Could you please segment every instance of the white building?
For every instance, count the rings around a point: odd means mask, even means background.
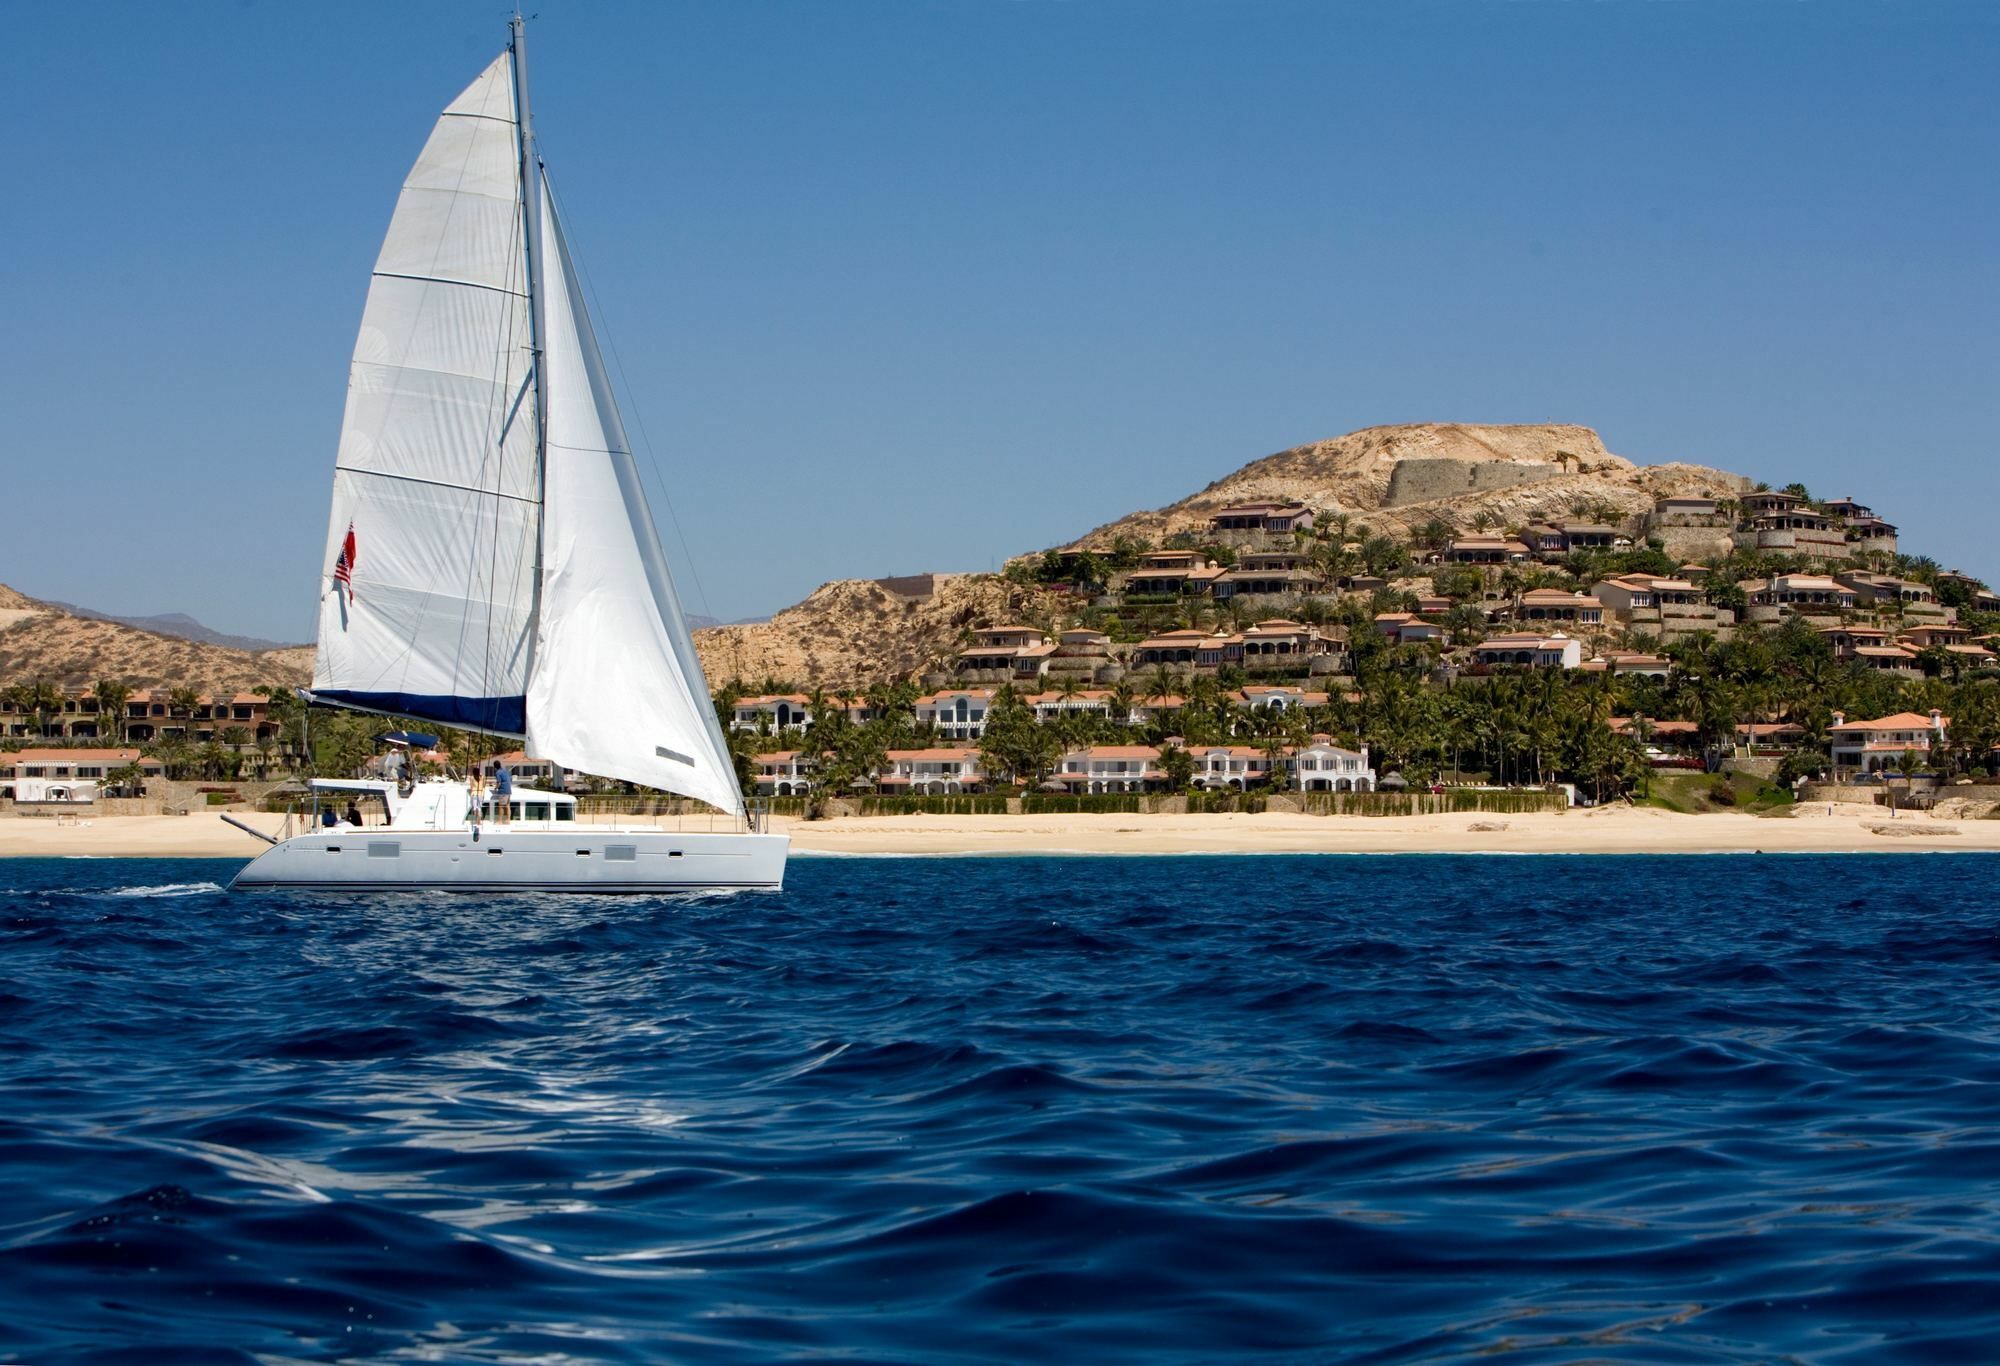
[[[987,717],[997,693],[995,688],[974,688],[942,691],[917,698],[913,706],[918,725],[935,726],[942,737],[957,740],[979,739],[983,734]]]
[[[1366,745],[1359,750],[1349,750],[1317,738],[1314,743],[1300,748],[1285,758],[1292,785],[1297,791],[1368,792],[1375,789],[1376,774],[1370,763]]]
[[[760,795],[773,796],[807,795],[812,789],[808,760],[802,751],[787,750],[759,754],[754,757],[757,790]]]
[[[1944,744],[1950,720],[1934,709],[1928,716],[1905,712],[1873,720],[1848,722],[1843,713],[1835,713],[1834,723],[1829,729],[1831,757],[1836,768],[1856,769],[1863,773],[1897,770],[1904,752],[1914,751],[1927,762],[1932,743]]]
[[[1075,791],[1088,793],[1137,792],[1165,781],[1165,776],[1158,766],[1160,750],[1150,746],[1107,746],[1087,747],[1070,752],[1061,761],[1053,779]]]
[[[773,733],[789,728],[803,728],[809,724],[810,699],[804,694],[764,695],[740,698],[734,705],[731,723],[732,729],[744,731],[764,730]]]
[[[877,778],[877,786],[886,791],[901,791],[921,795],[943,795],[977,790],[985,784],[978,749],[970,747],[939,747],[913,750],[889,750],[886,756],[891,768]]]

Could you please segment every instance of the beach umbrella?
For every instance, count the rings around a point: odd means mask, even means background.
[[[1378,789],[1382,790],[1401,791],[1406,790],[1410,783],[1398,772],[1392,772],[1378,782]]]

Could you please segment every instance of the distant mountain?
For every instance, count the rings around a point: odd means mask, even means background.
[[[213,630],[186,613],[172,613],[146,616],[114,614],[55,600],[46,600],[48,605],[78,618],[112,622],[141,630],[235,650],[251,652],[290,648],[294,643],[231,634]]]

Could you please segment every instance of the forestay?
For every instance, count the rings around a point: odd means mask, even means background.
[[[509,734],[523,734],[532,641],[540,482],[531,377],[532,354],[515,96],[509,57],[505,53],[447,107],[406,181],[376,265],[352,361],[325,554],[314,690],[328,700]],[[355,535],[349,585],[333,575],[351,526]]]

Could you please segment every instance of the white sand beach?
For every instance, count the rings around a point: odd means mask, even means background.
[[[1862,807],[1815,804],[1778,817],[1731,814],[1686,815],[1625,807],[1517,815],[1460,814],[1405,817],[1314,816],[1287,813],[1171,815],[958,816],[936,815],[774,821],[774,827],[791,834],[796,855],[1351,853],[1633,854],[1638,853],[2000,851],[2000,820],[1950,820]],[[211,812],[180,816],[84,817],[74,823],[27,817],[0,818],[0,856],[136,857],[252,857],[264,846]],[[237,817],[275,834],[282,828],[281,816],[249,814]]]

